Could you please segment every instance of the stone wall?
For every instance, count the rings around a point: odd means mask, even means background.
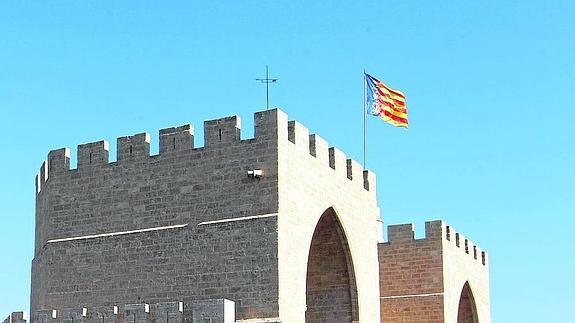
[[[441,244],[441,230],[437,230],[438,223],[426,223],[426,239],[414,239],[413,225],[397,225],[388,227],[388,242],[379,244],[381,315],[381,322],[419,322],[436,323],[443,322],[443,285],[442,264],[443,258]]]
[[[193,132],[190,126],[160,130],[160,155],[149,156],[150,136],[146,134],[118,138],[118,162],[108,162],[107,144],[103,141],[78,146],[78,168],[69,170],[69,149],[51,151],[37,178],[36,249],[32,267],[31,310],[70,307],[148,302],[153,303],[178,299],[188,302],[204,299],[225,298],[236,300],[238,318],[277,317],[278,280],[277,276],[278,144],[277,110],[272,110],[255,114],[255,139],[240,140],[240,122],[237,116],[205,122],[205,147],[193,148]],[[260,178],[247,177],[247,171],[262,168],[266,174]]]
[[[20,311],[18,312],[14,312],[9,315],[3,322],[4,323],[26,323],[27,320],[25,318],[24,312]]]
[[[379,317],[377,278],[377,241],[382,236],[375,191],[375,175],[367,171],[317,135],[310,135],[306,128],[294,121],[289,122],[286,114],[277,109],[255,114],[255,137],[241,140],[239,117],[230,117],[204,122],[205,147],[194,148],[193,127],[188,125],[160,130],[159,155],[149,156],[151,136],[145,133],[117,138],[117,162],[109,162],[108,144],[104,141],[78,145],[78,169],[70,169],[69,148],[51,151],[37,176],[36,245],[32,269],[31,311],[137,303],[153,303],[181,300],[186,304],[203,300],[225,298],[235,301],[237,320],[263,319],[269,322],[304,322],[306,310],[306,281],[312,237],[322,214],[329,210],[338,226],[341,242],[338,257],[344,257],[350,288],[342,287],[342,296],[349,289],[348,299],[354,321],[377,322]]]
[[[426,222],[426,236],[422,239],[415,239],[412,224],[388,226],[388,242],[379,244],[381,307],[381,323],[409,322],[432,323],[436,322],[465,323],[490,323],[488,267],[487,254],[442,221]]]
[[[345,256],[347,268],[339,266],[338,275],[345,275],[344,271],[348,272],[351,294],[357,291],[357,295],[350,295],[353,304],[354,322],[357,318],[361,323],[379,322],[379,301],[378,274],[377,243],[382,235],[380,212],[377,203],[375,174],[365,170],[354,159],[348,159],[342,151],[330,146],[328,142],[316,134],[310,134],[309,130],[296,121],[288,121],[287,141],[280,141],[279,152],[279,190],[280,202],[278,222],[279,273],[280,295],[279,303],[281,322],[304,322],[306,310],[306,290],[319,286],[309,286],[313,281],[306,281],[310,263],[314,264],[314,254],[310,252],[313,242],[314,233],[319,230],[317,237],[323,236],[320,219],[328,213],[341,232],[334,236],[340,238],[337,257]],[[335,297],[324,289],[323,296],[329,302],[345,302],[343,298]],[[324,284],[341,285],[341,280],[332,279]],[[315,289],[316,296],[322,290]],[[332,274],[325,277],[337,277]]]
[[[144,303],[88,307],[66,307],[61,310],[49,309],[38,310],[33,313],[31,323],[185,323],[235,323],[235,302],[225,299],[208,299],[185,304],[181,302],[164,302],[152,304]],[[27,323],[22,317],[22,312],[14,312],[3,323]]]
[[[443,274],[445,278],[444,298],[445,302],[444,310],[446,323],[477,323],[470,321],[464,321],[458,320],[458,316],[460,305],[463,305],[462,310],[467,306],[462,302],[466,297],[469,299],[472,311],[476,320],[481,323],[491,323],[489,278],[489,259],[488,254],[461,233],[457,232],[447,224],[443,223],[443,238],[444,269]]]
[[[159,155],[150,156],[150,136],[144,133],[117,138],[117,161],[110,162],[107,141],[78,145],[78,168],[70,170],[70,151],[66,148],[50,151],[36,178],[36,240],[32,271],[31,310],[35,318],[50,320],[54,313],[82,320],[79,309],[87,309],[86,320],[98,313],[106,313],[117,304],[127,304],[118,315],[123,320],[124,310],[138,311],[133,321],[156,319],[154,315],[144,316],[141,305],[183,301],[185,315],[203,307],[208,312],[226,305],[217,299],[233,300],[237,322],[328,322],[336,319],[342,322],[466,322],[470,319],[490,323],[487,254],[441,221],[427,222],[425,239],[414,239],[412,225],[389,226],[389,241],[380,244],[382,223],[376,197],[376,176],[297,122],[290,120],[278,109],[255,113],[255,138],[242,140],[240,118],[230,117],[204,122],[204,147],[194,148],[193,126],[189,125],[159,130]]]

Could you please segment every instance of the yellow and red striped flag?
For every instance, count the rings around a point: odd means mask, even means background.
[[[405,96],[401,91],[391,89],[379,80],[366,73],[365,74],[366,98],[367,112],[372,115],[381,117],[385,121],[395,126],[407,128],[408,124],[407,110]]]

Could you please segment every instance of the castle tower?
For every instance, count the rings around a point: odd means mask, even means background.
[[[294,120],[289,122],[286,113],[277,109],[255,113],[254,139],[241,139],[241,120],[236,116],[204,122],[204,147],[194,147],[194,129],[190,124],[159,131],[159,154],[150,156],[151,135],[144,133],[117,138],[117,161],[109,162],[109,144],[105,141],[82,144],[77,147],[77,169],[70,169],[70,150],[66,148],[50,151],[36,178],[36,219],[35,252],[32,264],[31,323],[264,323],[350,323],[355,322],[490,323],[488,264],[487,254],[442,221],[427,222],[425,239],[414,239],[413,225],[397,225],[388,227],[388,242],[382,242],[382,224],[376,198],[376,176]],[[13,321],[21,321],[15,312]]]
[[[67,148],[51,151],[36,180],[36,237],[32,273],[31,311],[46,320],[133,321],[163,320],[164,315],[196,322],[230,322],[380,322],[378,242],[382,234],[376,195],[375,176],[321,138],[276,109],[255,113],[255,134],[253,139],[240,139],[241,123],[237,116],[204,122],[204,147],[195,148],[193,127],[189,125],[160,130],[158,155],[150,156],[150,135],[142,134],[117,138],[117,162],[108,161],[108,143],[103,141],[79,145],[77,169],[70,169],[70,154]],[[177,304],[184,304],[181,316]]]
[[[425,223],[425,238],[415,240],[413,224],[392,225],[388,227],[388,241],[379,244],[381,315],[381,323],[399,323],[403,322],[418,323],[490,323],[489,282],[488,257],[486,252],[442,221],[433,221]]]

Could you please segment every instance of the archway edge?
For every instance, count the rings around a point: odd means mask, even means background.
[[[380,239],[381,227],[373,227],[381,224],[372,219],[379,219],[379,209],[361,199],[353,199],[346,204],[346,197],[341,197],[341,203],[329,196],[319,199],[313,199],[314,204],[306,200],[307,196],[299,198],[298,203],[291,203],[283,207],[278,217],[278,269],[279,291],[279,310],[281,321],[292,322],[304,322],[304,316],[306,305],[306,275],[312,238],[322,215],[333,212],[340,226],[348,241],[349,252],[353,261],[353,267],[358,293],[358,303],[361,323],[378,323],[380,319],[379,284],[374,284],[379,278],[377,243]]]
[[[326,299],[331,299],[328,303],[335,304],[344,300],[343,307],[336,307],[340,311],[349,305],[347,315],[337,316],[341,319],[349,315],[350,322],[359,322],[359,305],[357,283],[355,273],[355,264],[347,233],[339,213],[333,205],[323,211],[315,223],[311,237],[308,242],[306,282],[307,307],[311,316],[309,322],[317,322],[332,321],[334,314],[333,310],[325,307]],[[345,270],[347,278],[341,277],[342,270]],[[322,301],[317,303],[318,295]],[[306,314],[306,322],[308,322],[308,314]],[[338,288],[340,292],[333,293]],[[318,281],[316,277],[322,277]],[[333,286],[339,286],[335,290]],[[346,294],[340,294],[346,290]],[[325,285],[327,280],[329,285]]]
[[[349,231],[346,226],[343,218],[335,205],[331,205],[324,209],[315,222],[313,229],[308,236],[306,244],[307,244],[307,255],[305,267],[307,268],[309,259],[309,255],[313,238],[319,224],[323,217],[331,211],[337,222],[340,230],[342,230],[344,240],[345,238],[347,252],[346,256],[347,256],[351,259],[347,259],[352,266],[352,272],[355,276],[356,270],[356,263],[354,260],[356,255],[354,246],[355,244],[353,239],[349,239],[350,237]]]
[[[331,211],[338,223],[341,230],[342,230],[348,246],[349,252],[351,255],[353,260],[354,256],[353,247],[353,240],[350,241],[349,237],[350,237],[344,221],[339,212],[337,207],[333,205],[323,209],[322,213],[318,216],[316,221],[311,232],[308,236],[307,242],[307,246],[308,256],[310,250],[313,237],[322,218]]]
[[[478,310],[473,289],[469,280],[466,280],[460,290],[458,303],[457,318],[457,323],[478,323],[479,321]],[[459,312],[463,310],[469,311],[472,313],[464,314]],[[468,317],[470,314],[471,318]]]

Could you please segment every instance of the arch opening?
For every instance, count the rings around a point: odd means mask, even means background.
[[[346,236],[333,208],[329,208],[322,215],[317,224],[313,235],[308,257],[308,262],[306,282],[306,307],[305,322],[309,323],[344,322],[358,322],[358,308],[357,291],[353,264]]]
[[[466,282],[462,290],[459,302],[458,311],[457,323],[478,323],[477,311],[475,302],[474,297],[468,282]]]

